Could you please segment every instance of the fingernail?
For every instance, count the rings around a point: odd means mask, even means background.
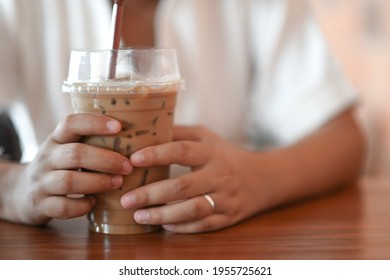
[[[118,131],[119,127],[119,122],[114,120],[111,120],[107,122],[106,125],[106,126],[108,129],[109,130],[113,132],[114,132]]]
[[[131,159],[130,157],[132,163],[135,164],[139,164],[143,162],[144,160],[144,156],[143,154],[139,152],[140,153],[135,153],[131,155]]]
[[[122,171],[127,175],[128,174],[132,171],[132,166],[128,160],[125,160],[123,163],[122,167]]]
[[[113,176],[112,179],[112,183],[114,187],[114,188],[118,188],[122,186],[123,182],[123,177],[118,175],[117,176]]]
[[[123,207],[129,209],[134,207],[135,206],[137,201],[136,200],[136,196],[134,195],[127,195],[122,198],[122,203]]]
[[[166,230],[170,231],[174,231],[175,229],[175,225],[171,224],[167,224],[169,225],[163,225],[162,227]]]
[[[143,210],[137,210],[134,215],[134,219],[135,219],[137,223],[143,224],[147,224],[150,220],[150,215],[149,211]]]

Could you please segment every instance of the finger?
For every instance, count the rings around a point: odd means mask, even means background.
[[[210,215],[212,215],[214,210],[203,196],[198,196],[198,197],[159,207],[144,209],[137,210],[134,214],[134,218],[137,223],[144,224],[162,225],[163,224],[179,223],[199,220]]]
[[[64,144],[65,143],[76,142],[80,140],[80,136],[85,135],[109,135],[114,134],[119,132],[121,127],[120,122],[116,120],[100,114],[95,114],[79,113],[77,114],[72,114],[67,116],[65,120],[59,123],[56,128],[52,134],[52,139],[58,143]]]
[[[81,168],[101,172],[126,175],[130,173],[132,169],[129,159],[115,152],[109,150],[94,146],[81,143],[71,143],[58,146],[50,153],[50,163],[53,169],[77,169]]]
[[[234,223],[230,220],[229,220],[227,216],[219,214],[215,214],[217,215],[212,215],[196,221],[183,223],[173,224],[168,224],[161,226],[166,230],[175,232],[180,233],[195,233],[208,232],[217,230],[228,227]]]
[[[124,208],[129,209],[139,208],[169,203],[171,202],[198,196],[211,192],[209,181],[210,175],[209,177],[205,171],[196,171],[179,177],[167,180],[156,182],[133,190],[125,194],[121,198],[121,204]]]
[[[131,165],[142,167],[161,165],[177,164],[187,166],[193,167],[203,165],[207,163],[210,157],[211,150],[210,152],[208,145],[192,141],[179,141],[175,142],[171,142],[159,145],[147,147],[132,154],[130,158]]]
[[[88,213],[95,204],[95,199],[92,197],[71,198],[64,196],[49,196],[42,201],[40,206],[42,213],[47,216],[52,218],[65,219],[82,216]]]
[[[55,171],[50,173],[50,175],[45,177],[43,183],[43,191],[50,195],[58,195],[81,194],[88,194],[99,193],[119,188],[123,184],[123,180],[122,176],[114,176],[106,174],[100,173],[96,173],[73,171],[68,171],[63,170],[59,171]]]

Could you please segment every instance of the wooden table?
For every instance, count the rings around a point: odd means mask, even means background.
[[[301,260],[313,259],[317,260],[366,259],[390,259],[390,179],[378,178],[365,178],[357,184],[346,189],[308,200],[259,215],[230,228],[210,233],[186,235],[162,231],[143,235],[123,236],[112,236],[88,232],[85,217],[65,221],[55,220],[45,227],[37,228],[0,222],[0,259],[41,259],[74,259],[78,260],[89,259],[138,259],[142,260],[157,259],[174,260],[178,259],[189,260],[251,259],[286,260],[296,259]]]

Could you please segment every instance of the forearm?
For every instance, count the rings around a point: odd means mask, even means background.
[[[362,135],[352,116],[352,112],[348,112],[341,115],[322,128],[316,133],[293,146],[286,148],[272,151],[265,153],[258,153],[252,157],[251,169],[248,174],[252,174],[252,179],[248,181],[253,183],[253,191],[257,194],[257,198],[262,202],[258,205],[261,209],[270,208],[292,201],[319,194],[324,192],[347,184],[357,177],[361,171],[364,154],[364,140]]]

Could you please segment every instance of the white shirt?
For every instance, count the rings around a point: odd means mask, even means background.
[[[0,0],[0,106],[10,106],[11,115],[17,127],[22,141],[24,161],[31,160],[37,149],[37,145],[41,143],[54,128],[58,121],[71,112],[71,104],[68,96],[61,92],[62,81],[66,78],[70,52],[74,48],[107,48],[106,43],[111,15],[108,1],[80,0]]]
[[[355,96],[330,54],[323,38],[306,4],[298,0],[160,0],[155,19],[156,42],[158,47],[173,47],[177,49],[182,75],[186,82],[186,90],[179,95],[175,119],[179,124],[203,124],[227,139],[242,144],[251,144],[258,148],[277,145],[288,145],[301,139],[353,104]],[[72,112],[69,95],[61,93],[61,85],[66,76],[70,50],[77,48],[108,48],[111,11],[107,0],[0,0],[0,96],[0,106],[13,104],[13,115],[20,131],[34,131],[37,145],[53,130],[57,122]],[[31,133],[28,142],[24,142],[25,151],[34,145]],[[31,159],[32,153],[24,159]]]

